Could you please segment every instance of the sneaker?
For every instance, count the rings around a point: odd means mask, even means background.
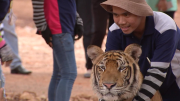
[[[91,70],[92,72],[91,68],[90,70],[87,70],[87,71],[84,75],[85,78],[90,78],[91,74]]]

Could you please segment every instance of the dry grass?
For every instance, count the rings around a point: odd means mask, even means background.
[[[7,101],[48,101],[48,99],[44,96],[37,96],[36,93],[27,91],[24,91],[24,92],[20,94],[8,93],[7,92],[6,97]]]
[[[70,101],[98,101],[98,98],[94,96],[90,96],[85,94],[80,94],[82,95],[78,95],[71,98],[72,100]]]
[[[48,101],[48,99],[44,96],[37,96],[36,93],[27,91],[22,92],[24,93],[19,94],[11,93],[7,93],[6,96],[7,101]],[[70,101],[98,101],[98,98],[97,97],[84,94],[80,94],[82,95],[77,95],[73,97],[72,96]]]

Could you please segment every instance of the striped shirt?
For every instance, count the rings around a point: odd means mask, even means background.
[[[33,19],[35,23],[36,27],[38,31],[44,31],[46,29],[47,25],[44,13],[44,0],[32,0],[33,10]]]
[[[114,23],[109,29],[106,46],[106,51],[115,50],[124,50],[126,46],[130,45],[128,44],[136,43],[142,46],[142,54],[140,58],[139,63],[140,69],[144,77],[143,83],[137,97],[135,97],[135,101],[150,101],[150,100],[156,92],[158,90],[159,90],[161,94],[164,101],[180,101],[180,62],[179,64],[180,58],[180,32],[179,28],[175,24],[174,20],[165,14],[160,12],[154,12],[154,14],[155,15],[146,17],[146,22],[144,34],[141,40],[137,39],[133,34],[124,34],[120,28]],[[148,57],[151,62],[150,64],[147,59]],[[171,93],[174,92],[173,94]]]

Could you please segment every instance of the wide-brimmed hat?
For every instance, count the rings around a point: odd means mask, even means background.
[[[145,0],[108,0],[102,3],[101,4],[102,7],[107,11],[112,13],[112,6],[118,7],[123,9],[135,15],[142,16],[151,16],[153,15],[153,11],[149,5],[147,4]]]

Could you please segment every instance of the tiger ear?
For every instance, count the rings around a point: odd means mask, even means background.
[[[125,48],[124,52],[128,54],[138,63],[139,59],[140,55],[141,57],[142,51],[141,46],[137,44],[131,44],[129,45]]]
[[[104,53],[102,49],[100,47],[93,45],[89,45],[87,48],[87,53],[88,57],[92,60],[92,63],[99,55]]]

